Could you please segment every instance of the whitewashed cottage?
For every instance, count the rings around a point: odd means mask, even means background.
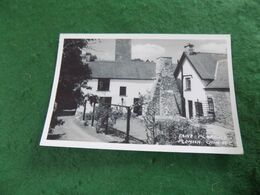
[[[139,60],[131,60],[131,40],[127,39],[117,39],[115,46],[115,61],[98,61],[89,62],[89,66],[92,72],[91,78],[88,82],[88,86],[92,89],[84,92],[96,95],[104,101],[109,104],[116,104],[128,106],[132,106],[135,102],[139,101],[140,95],[143,95],[150,91],[153,85],[155,78],[155,66],[156,66],[154,62],[146,62]],[[143,114],[142,113],[142,107],[135,107],[133,112],[139,115]]]
[[[181,93],[182,101],[182,114],[184,117],[191,118],[207,117],[224,125],[224,126],[231,127],[233,126],[233,122],[231,109],[231,105],[229,85],[228,74],[227,55],[225,54],[195,52],[192,44],[186,45],[186,51],[182,55],[179,61],[176,69],[174,73]]]

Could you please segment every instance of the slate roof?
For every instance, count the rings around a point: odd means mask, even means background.
[[[223,89],[225,88],[229,88],[228,71],[228,67],[227,60],[223,60],[218,62],[216,70],[215,79],[204,88],[207,89],[214,89],[219,88]]]
[[[214,79],[216,67],[216,65],[219,60],[222,60],[227,58],[227,55],[225,54],[207,53],[196,53],[198,54],[193,54],[191,55],[187,54],[187,56],[197,71],[203,80],[204,79]]]
[[[214,79],[217,61],[222,60],[227,58],[227,54],[208,53],[196,52],[198,53],[189,54],[185,52],[184,52],[177,67],[175,73],[175,77],[180,68],[185,57],[190,61],[194,68],[201,78],[207,80],[207,79],[211,80]]]
[[[92,72],[92,78],[100,78],[121,79],[127,79],[146,80],[151,80],[155,78],[155,62],[130,61],[95,61],[89,63],[89,66]]]

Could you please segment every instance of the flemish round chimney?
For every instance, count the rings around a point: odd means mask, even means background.
[[[131,61],[131,40],[129,39],[116,39],[115,50],[115,61]]]

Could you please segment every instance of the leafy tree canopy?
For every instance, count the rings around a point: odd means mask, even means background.
[[[89,42],[94,40],[78,39],[64,39],[63,53],[60,73],[59,82],[57,93],[56,100],[59,109],[69,109],[76,108],[79,103],[80,99],[82,99],[82,95],[80,90],[82,83],[85,83],[87,79],[89,79],[91,75],[91,71],[88,66],[88,64],[83,63],[81,57],[82,49],[87,47]]]

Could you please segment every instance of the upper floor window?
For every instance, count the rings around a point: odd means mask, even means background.
[[[98,91],[109,91],[110,83],[110,79],[104,78],[100,79],[98,79]]]
[[[120,87],[120,90],[119,95],[122,96],[126,96],[126,87]]]
[[[185,86],[187,87],[184,89],[188,91],[191,90],[191,78],[185,78]]]

